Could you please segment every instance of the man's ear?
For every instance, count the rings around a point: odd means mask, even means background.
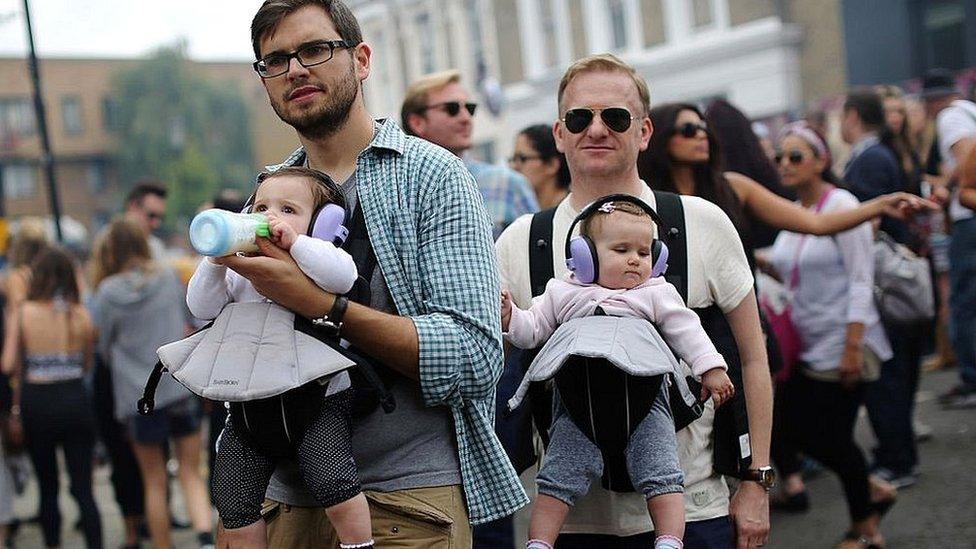
[[[409,133],[419,137],[424,137],[426,133],[427,122],[426,117],[418,113],[411,113],[407,115],[406,122],[408,126]]]
[[[557,150],[560,152],[565,154],[565,149],[562,142],[563,137],[565,130],[561,122],[558,120],[553,124],[553,128],[552,130]]]
[[[360,82],[364,82],[369,77],[371,70],[371,48],[365,43],[359,43],[353,51],[353,60],[355,64],[357,77]]]
[[[649,117],[644,117],[641,121],[641,141],[639,150],[643,151],[648,148],[649,142],[654,130],[653,125]]]

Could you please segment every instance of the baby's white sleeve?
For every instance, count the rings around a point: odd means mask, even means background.
[[[204,257],[198,265],[188,284],[186,300],[188,308],[193,316],[202,320],[208,320],[216,318],[225,305],[233,300],[231,293],[229,277],[236,274],[224,266],[215,264]]]
[[[358,276],[357,268],[352,258],[345,250],[338,248],[330,242],[303,235],[299,235],[289,251],[303,272],[325,291],[339,295],[347,293],[352,287]]]

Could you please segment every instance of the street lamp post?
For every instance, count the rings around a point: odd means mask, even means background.
[[[24,12],[29,48],[29,64],[33,86],[34,104],[42,148],[42,154],[41,161],[48,185],[48,192],[50,208],[53,219],[56,237],[58,242],[63,242],[61,226],[60,206],[54,168],[53,156],[51,150],[45,111],[44,101],[41,90],[41,85],[30,14],[29,0],[23,0]]]

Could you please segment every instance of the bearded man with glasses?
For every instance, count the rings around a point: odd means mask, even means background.
[[[687,245],[687,305],[694,309],[716,306],[728,322],[741,358],[745,397],[748,405],[749,436],[742,442],[751,452],[751,470],[759,474],[746,476],[732,499],[722,476],[714,471],[712,456],[713,406],[707,402],[702,417],[678,433],[679,456],[685,480],[685,548],[750,548],[765,545],[768,534],[769,447],[772,391],[751,274],[740,239],[731,221],[718,207],[698,197],[678,197],[685,218],[683,236]],[[653,131],[647,82],[631,67],[610,53],[585,57],[570,66],[560,82],[557,96],[559,117],[552,127],[558,150],[564,153],[572,176],[572,192],[554,209],[550,248],[554,275],[559,278],[566,273],[565,240],[574,218],[590,202],[613,193],[631,194],[658,210],[657,196],[637,174],[637,156],[648,147]],[[611,492],[596,482],[569,513],[555,549],[653,547],[655,538],[643,496],[633,493]],[[530,307],[533,295],[529,245],[533,216],[524,216],[511,225],[495,242],[502,282],[518,307]],[[674,204],[675,194],[665,197]],[[695,126],[686,131],[698,133]]]
[[[492,165],[464,156],[473,147],[474,118],[478,105],[470,99],[468,92],[461,83],[461,73],[456,69],[427,75],[408,86],[401,109],[401,122],[406,133],[425,139],[446,149],[457,156],[462,158],[477,182],[493,223],[493,234],[495,238],[511,223],[523,214],[532,213],[538,210],[537,200],[528,181],[520,174],[506,167]]]
[[[323,292],[303,274],[289,253],[263,237],[258,239],[260,255],[223,257],[218,262],[248,279],[263,296],[316,323],[336,326],[340,337],[371,360],[380,382],[357,385],[351,439],[352,453],[370,510],[373,539],[377,547],[465,547],[471,545],[471,526],[511,514],[528,500],[492,428],[495,387],[503,366],[498,298],[499,292],[489,219],[470,173],[459,158],[423,140],[405,135],[393,120],[374,120],[366,109],[362,84],[370,75],[373,50],[364,41],[354,13],[341,0],[266,0],[255,15],[251,29],[256,71],[278,116],[295,129],[301,146],[280,165],[266,167],[270,172],[288,166],[305,166],[325,173],[340,185],[345,200],[348,235],[345,246],[355,261],[360,279],[346,296]],[[262,522],[221,532],[220,547],[339,548],[340,542],[325,512],[306,490],[295,459],[280,459],[268,487]],[[396,408],[387,413],[372,395],[381,383],[392,397]]]

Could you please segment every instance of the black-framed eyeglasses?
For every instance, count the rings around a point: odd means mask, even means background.
[[[707,125],[703,122],[696,123],[692,122],[686,122],[686,123],[676,126],[673,133],[680,135],[685,138],[693,138],[697,136],[699,130],[707,134],[708,130]]]
[[[568,110],[560,120],[564,123],[567,130],[575,134],[581,133],[588,128],[598,114],[604,125],[611,130],[617,133],[623,133],[629,129],[632,122],[635,118],[627,108],[617,107],[611,107],[603,109],[577,108]]]
[[[472,116],[474,115],[478,106],[477,103],[471,102],[450,101],[436,104],[429,105],[420,110],[421,113],[431,109],[440,109],[445,111],[445,113],[452,117],[457,116],[460,112],[462,107]]]
[[[785,153],[781,152],[777,152],[775,156],[775,163],[779,166],[784,158],[788,160],[790,164],[795,165],[799,165],[804,159],[804,154],[799,150],[791,150]]]
[[[508,162],[511,164],[521,164],[531,160],[542,159],[542,155],[528,155],[517,153],[508,158]]]
[[[352,48],[356,46],[351,40],[323,40],[313,42],[303,45],[291,53],[273,53],[266,56],[252,65],[255,71],[263,78],[271,78],[279,76],[288,72],[291,59],[296,59],[303,67],[308,68],[330,61],[333,57],[335,49],[344,48]]]

